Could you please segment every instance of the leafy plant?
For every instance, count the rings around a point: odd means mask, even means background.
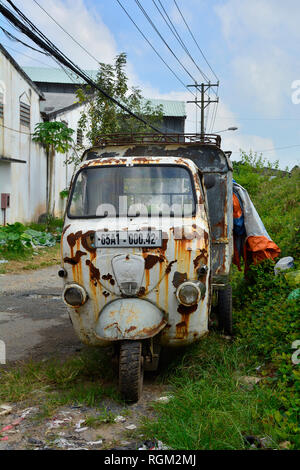
[[[65,154],[71,147],[73,142],[72,137],[74,130],[69,128],[62,122],[55,122],[44,122],[36,124],[34,133],[32,139],[36,142],[43,144],[45,146],[49,163],[49,186],[47,206],[47,211],[51,216],[54,212],[53,197],[53,179],[54,163],[55,153]]]
[[[22,253],[27,250],[31,250],[32,245],[31,242],[31,236],[25,233],[26,227],[22,224],[18,222],[12,224],[7,224],[6,226],[0,227],[0,252],[4,253],[6,251],[17,253],[17,252]]]
[[[60,196],[63,200],[64,199],[68,198],[69,192],[69,190],[70,189],[66,188],[60,192]]]
[[[88,86],[87,88],[80,88],[77,92],[77,96],[80,102],[86,106],[81,115],[79,122],[79,127],[86,135],[93,146],[102,134],[137,132],[147,132],[150,128],[141,122],[129,115],[100,92],[91,90]],[[143,99],[140,88],[129,88],[128,79],[125,70],[127,59],[125,52],[116,56],[114,64],[110,64],[100,63],[99,69],[96,79],[96,83],[107,93],[126,106],[138,115],[145,117],[148,123],[158,125],[163,118],[162,106],[153,107],[150,101]]]

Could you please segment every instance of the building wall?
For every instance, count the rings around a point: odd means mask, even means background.
[[[0,157],[6,157],[23,160],[27,163],[4,162],[0,160],[0,193],[10,193],[10,207],[6,214],[6,221],[12,223],[16,221],[27,222],[37,219],[46,209],[46,156],[44,150],[40,145],[33,142],[30,134],[33,133],[35,124],[41,121],[40,110],[40,96],[17,70],[6,56],[0,50],[0,87],[4,97],[3,111],[3,117],[0,121]],[[20,123],[20,101],[30,106],[30,127],[25,126]],[[3,212],[0,216],[0,224],[3,224]]]
[[[66,160],[72,156],[75,151],[74,149],[76,142],[78,123],[82,109],[81,106],[57,115],[56,114],[55,120],[65,122],[67,126],[75,131],[73,135],[74,145],[67,154],[55,154],[54,177],[54,192],[53,196],[54,204],[54,214],[58,217],[62,217],[64,213],[66,203],[66,199],[62,199],[60,195],[61,191],[69,187],[72,176],[75,168],[74,164],[66,164]],[[76,152],[80,157],[82,152],[78,151]]]

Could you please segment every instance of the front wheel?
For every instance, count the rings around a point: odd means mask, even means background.
[[[120,347],[119,374],[119,388],[122,398],[127,402],[137,402],[141,396],[143,383],[143,368],[142,345],[141,341],[122,341]]]
[[[232,334],[232,288],[230,284],[229,284],[223,289],[218,290],[218,300],[216,312],[217,314],[219,329],[230,335]]]

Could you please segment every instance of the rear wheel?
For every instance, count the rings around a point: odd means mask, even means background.
[[[138,401],[142,393],[143,379],[143,368],[142,345],[141,341],[123,341],[120,346],[119,375],[119,387],[122,398],[127,402],[134,402]]]
[[[218,300],[216,312],[217,314],[219,329],[230,335],[232,334],[232,288],[230,284],[229,284],[223,289],[218,290]]]

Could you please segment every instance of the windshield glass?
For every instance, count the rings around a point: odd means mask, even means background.
[[[180,166],[157,165],[127,167],[123,166],[97,167],[85,168],[79,172],[76,178],[69,204],[68,213],[69,217],[93,217],[154,215],[191,216],[195,210],[195,202],[191,175],[188,169]]]

